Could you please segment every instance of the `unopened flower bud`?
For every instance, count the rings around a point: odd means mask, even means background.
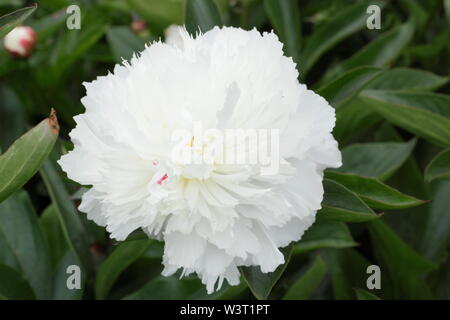
[[[147,25],[145,21],[141,19],[137,19],[132,21],[131,26],[132,31],[136,33],[140,33],[146,30],[147,29]]]
[[[18,26],[6,35],[4,39],[4,46],[7,51],[11,54],[20,58],[29,57],[36,42],[36,33],[31,27],[27,26]]]

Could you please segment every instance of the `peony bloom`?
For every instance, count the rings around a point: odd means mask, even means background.
[[[183,44],[183,35],[182,37],[183,28],[177,25],[172,25],[168,26],[164,31],[165,39],[165,43],[182,48]]]
[[[27,26],[18,26],[6,35],[4,39],[4,46],[7,51],[11,54],[18,57],[28,57],[31,53],[34,46],[36,42],[36,33],[31,27]]]
[[[149,237],[165,241],[163,275],[171,275],[182,268],[182,276],[196,272],[210,293],[221,287],[225,278],[231,286],[239,283],[238,266],[259,266],[263,273],[274,271],[285,260],[279,249],[299,239],[314,221],[324,194],[322,183],[324,168],[341,166],[341,156],[336,142],[331,133],[335,123],[334,109],[321,97],[298,82],[298,73],[292,59],[283,56],[282,44],[274,33],[260,34],[257,30],[245,31],[240,28],[217,28],[193,38],[184,30],[180,31],[182,47],[155,42],[128,63],[116,66],[113,73],[86,84],[87,94],[82,100],[87,112],[75,117],[76,127],[70,134],[75,148],[58,161],[70,179],[93,187],[84,194],[79,209],[98,224],[107,228],[113,239],[124,240],[133,230],[142,229]],[[279,163],[278,171],[267,174],[262,163],[230,163],[217,160],[219,153],[210,152],[213,140],[200,138],[194,132],[199,122],[204,129],[231,130],[279,130],[278,147],[262,137],[261,146],[270,144],[273,158]],[[173,149],[181,145],[174,142],[174,133],[181,130],[188,134],[180,148],[198,157],[208,153],[212,161],[195,162],[174,156]],[[232,145],[250,156],[259,148],[245,147],[242,142]],[[226,150],[231,149],[228,140],[222,144]]]

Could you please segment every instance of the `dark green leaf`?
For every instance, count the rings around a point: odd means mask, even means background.
[[[298,11],[297,0],[264,0],[264,7],[276,32],[280,38],[284,45],[284,51],[286,55],[293,58],[294,62],[299,63],[301,31],[300,30],[300,21]]]
[[[340,184],[325,178],[323,183],[325,192],[322,204],[322,209],[317,212],[317,217],[319,221],[328,220],[334,220],[346,222],[363,222],[373,220],[379,217],[355,194]]]
[[[317,256],[314,262],[310,268],[302,275],[299,278],[289,289],[283,298],[283,300],[304,300],[308,299],[322,282],[327,272],[327,268],[324,262],[320,256]]]
[[[96,299],[105,299],[107,296],[115,281],[123,270],[124,270],[141,256],[149,247],[154,242],[148,238],[147,240],[138,240],[125,242],[119,245],[107,259],[103,262],[98,271],[95,286]]]
[[[450,96],[424,92],[393,92],[373,90],[364,90],[360,95],[370,106],[386,119],[396,125],[436,144],[447,147],[450,146]]]
[[[52,111],[50,117],[42,121],[36,126],[30,130],[13,143],[13,144],[5,153],[0,156],[0,202],[19,189],[37,172],[51,151],[58,136],[59,128],[55,113]]]
[[[397,142],[375,143],[354,144],[347,147],[342,150],[342,157],[343,165],[338,169],[336,171],[348,173],[353,173],[359,175],[378,178],[381,180],[385,180],[390,176],[404,163],[411,153],[416,143],[416,139],[414,139],[406,143]]]
[[[442,86],[448,82],[448,77],[438,76],[430,72],[416,69],[402,68],[395,68],[388,71],[370,83],[368,88],[376,90],[427,90],[432,91]]]
[[[359,301],[360,300],[381,300],[380,298],[373,294],[365,290],[361,289],[356,289],[356,295]]]
[[[439,153],[436,157],[432,159],[428,165],[425,170],[425,179],[430,182],[435,179],[450,179],[450,148]]]
[[[409,42],[412,37],[414,30],[412,23],[407,23],[393,30],[387,32],[370,43],[350,58],[331,71],[327,76],[333,76],[354,68],[360,66],[368,65],[376,67],[382,67],[387,65],[399,55],[402,50]]]
[[[65,240],[64,236],[59,219],[57,209],[53,203],[46,208],[42,214],[39,219],[39,224],[45,238],[46,238],[52,263],[52,266],[56,266],[57,264],[67,251],[68,246]]]
[[[326,249],[323,251],[324,255],[324,259],[331,272],[331,280],[335,299],[342,300],[348,300],[355,299],[355,292],[352,288],[361,287],[366,287],[366,281],[368,276],[367,271],[368,266],[373,264],[353,249]]]
[[[212,0],[187,0],[186,5],[186,13],[185,20],[186,28],[191,34],[195,35],[199,30],[203,33],[211,29],[215,26],[222,26],[221,18],[218,10],[216,6]]]
[[[55,168],[53,163],[49,160],[45,161],[40,172],[42,176],[52,201],[55,206],[64,236],[65,239],[74,256],[77,260],[82,268],[83,271],[90,271],[92,266],[91,256],[89,250],[89,238],[86,227],[80,218],[78,212],[70,198],[70,194],[68,193],[62,180]]]
[[[425,201],[404,194],[397,190],[385,184],[374,178],[366,177],[353,174],[341,173],[330,171],[326,173],[326,177],[343,185],[355,193],[370,207],[374,209],[380,209],[384,210],[395,209],[401,209],[413,207],[423,204]]]
[[[21,274],[29,282],[35,293],[37,299],[48,299],[50,296],[51,271],[48,247],[39,227],[37,217],[27,193],[23,191],[16,193],[0,204],[0,263],[8,266],[14,269]]]
[[[293,249],[292,245],[287,247],[280,250],[284,255],[285,259],[285,263],[279,266],[274,272],[266,273],[262,273],[259,267],[241,267],[241,273],[243,277],[247,283],[251,291],[256,298],[260,300],[266,300],[274,286],[280,278],[286,268],[291,256]]]
[[[421,240],[420,251],[427,259],[437,263],[442,263],[448,253],[448,248],[450,244],[450,180],[434,181],[432,187],[432,200],[427,217],[427,220],[424,227],[424,233]]]
[[[368,4],[363,2],[347,7],[334,16],[315,31],[311,37],[307,42],[301,57],[301,72],[303,79],[305,75],[320,57],[329,49],[348,36],[366,27],[367,16],[366,11]],[[372,3],[382,7],[385,5],[381,2],[375,1]]]
[[[29,284],[20,273],[13,269],[5,265],[0,265],[0,300],[6,299],[11,300],[30,300],[35,299],[33,291]]]
[[[340,77],[330,82],[318,89],[317,93],[326,99],[333,107],[337,108],[346,103],[347,103],[361,91],[365,86],[382,73],[380,69],[373,67],[359,67],[345,73]]]
[[[115,58],[115,63],[121,63],[123,59],[128,60],[132,57],[133,53],[138,53],[144,49],[144,41],[132,32],[129,27],[121,26],[116,27],[112,27],[107,31],[106,36]]]
[[[427,261],[411,248],[392,231],[392,230],[380,220],[371,222],[368,226],[373,246],[378,257],[383,263],[382,269],[386,272],[393,285],[393,298],[429,298],[430,294],[429,289],[421,276],[425,273],[435,269],[435,266]]]
[[[294,245],[293,253],[294,255],[302,252],[324,248],[343,248],[357,246],[357,244],[353,239],[351,234],[346,224],[341,222],[329,221],[317,221],[304,234],[299,242]]]
[[[79,265],[79,263],[77,259],[74,255],[71,250],[67,250],[66,252],[60,260],[57,265],[53,277],[53,294],[52,299],[57,300],[79,300],[82,298],[85,286],[86,277],[81,268],[81,289],[69,289],[67,286],[67,281],[69,276],[70,276],[67,272],[68,266]]]
[[[36,10],[37,6],[37,3],[32,6],[23,8],[10,13],[0,17],[0,40],[4,37],[12,30],[18,25],[20,24],[26,19]]]
[[[202,284],[198,278],[185,278],[181,280],[174,276],[168,277],[159,276],[153,279],[142,288],[124,298],[126,300],[189,300],[203,292],[206,294],[205,286]]]

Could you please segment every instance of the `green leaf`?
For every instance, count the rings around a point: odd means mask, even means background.
[[[158,276],[150,281],[143,287],[137,291],[125,297],[124,300],[189,300],[203,292],[206,293],[206,290],[204,286],[198,278],[187,278],[179,279],[173,276],[169,277]]]
[[[185,22],[187,31],[194,35],[200,30],[200,31],[204,33],[209,30],[216,26],[222,26],[221,18],[218,10],[216,6],[212,0],[187,0],[186,5],[186,11]]]
[[[328,171],[326,173],[326,177],[341,184],[358,195],[368,206],[374,209],[388,210],[393,209],[403,209],[418,206],[426,202],[425,201],[406,195],[374,178],[367,177],[351,174]]]
[[[428,71],[406,68],[395,68],[388,71],[370,83],[368,88],[376,90],[417,90],[432,91],[442,86],[448,82],[448,77],[438,76]]]
[[[302,275],[295,282],[289,289],[282,299],[285,300],[305,300],[309,298],[314,292],[323,280],[327,272],[327,268],[324,262],[320,256],[317,256],[314,262],[310,268]]]
[[[264,7],[274,28],[284,45],[284,51],[286,55],[292,57],[295,63],[299,62],[301,31],[300,30],[300,20],[299,18],[297,1],[293,0],[264,0]]]
[[[358,300],[381,300],[380,298],[373,294],[365,290],[361,289],[355,289],[356,295]]]
[[[97,299],[105,299],[107,296],[115,281],[123,270],[124,270],[141,256],[142,256],[153,242],[152,240],[148,239],[146,240],[137,240],[124,242],[117,247],[107,259],[103,262],[98,271],[95,284],[95,293]]]
[[[1,113],[0,122],[0,146],[4,152],[9,146],[20,136],[26,131],[25,113],[21,106],[21,102],[15,93],[8,87],[4,85],[0,85],[0,95],[2,98],[2,102],[0,105],[0,115]]]
[[[411,153],[416,143],[415,138],[410,141],[405,143],[398,142],[370,143],[352,144],[342,150],[342,159],[343,165],[335,171],[355,174],[368,177],[374,177],[383,180],[387,179],[390,176],[404,163]]]
[[[374,67],[365,67],[356,68],[345,73],[341,76],[318,89],[317,93],[326,99],[336,109],[347,103],[361,91],[366,86],[374,79],[378,77],[383,72],[379,69]]]
[[[345,144],[350,140],[354,140],[355,136],[362,134],[374,127],[379,122],[383,119],[368,105],[357,96],[347,104],[336,109],[336,125],[333,131],[333,134],[341,146]]]
[[[368,5],[367,2],[363,2],[350,6],[347,8],[343,9],[320,27],[314,31],[311,37],[307,42],[301,57],[302,78],[304,78],[306,74],[320,57],[328,50],[345,38],[358,31],[366,27],[367,14],[366,11]],[[375,1],[372,3],[382,7],[385,5],[381,2]]]
[[[334,220],[346,222],[364,222],[379,218],[357,195],[340,184],[325,178],[323,183],[325,192],[322,204],[322,209],[318,211],[317,215],[318,221],[330,220]]]
[[[5,153],[0,156],[0,202],[19,189],[37,172],[53,148],[59,132],[59,128],[55,112],[52,110],[50,117],[45,119],[18,139],[13,144]]]
[[[79,263],[83,273],[85,271],[91,272],[92,268],[92,262],[89,247],[89,236],[86,227],[80,217],[78,212],[70,198],[70,196],[61,178],[58,174],[53,163],[49,160],[45,161],[40,172],[51,198],[52,202],[55,206],[64,236],[65,239],[69,247],[76,259]]]
[[[352,288],[359,287],[366,287],[366,283],[368,275],[367,272],[367,267],[373,264],[371,263],[354,249],[325,249],[323,252],[323,256],[326,263],[330,269],[332,286],[335,299],[342,300],[350,300],[355,299],[355,292]]]
[[[183,9],[185,0],[163,0],[165,1],[157,0],[127,0],[129,7],[134,11],[138,13],[153,27],[160,33],[163,29],[171,24],[175,24],[179,25],[183,24]]]
[[[106,34],[107,39],[115,58],[115,63],[121,63],[123,59],[128,60],[132,57],[133,53],[137,53],[143,50],[145,45],[144,41],[132,32],[129,27],[121,26],[117,26],[109,28]]]
[[[13,269],[5,265],[0,265],[0,300],[8,299],[9,300],[31,300],[35,298],[33,291],[29,284],[26,280],[20,273]]]
[[[64,235],[60,223],[57,210],[55,204],[50,204],[43,212],[39,219],[39,224],[42,231],[47,242],[51,259],[52,265],[56,267],[57,264],[67,251],[68,246],[65,240]]]
[[[402,240],[386,225],[381,220],[368,223],[368,227],[374,249],[378,258],[384,265],[380,268],[385,271],[393,285],[393,298],[414,299],[429,298],[430,292],[421,276],[425,273],[435,269],[434,265],[427,261],[411,248]]]
[[[0,263],[8,266],[14,269],[21,274],[30,284],[33,289],[35,294],[38,299],[48,299],[50,296],[51,270],[47,244],[42,234],[38,224],[37,215],[34,210],[30,199],[28,195],[25,191],[19,191],[0,204]]]
[[[414,29],[413,24],[407,22],[406,24],[387,32],[371,42],[365,47],[352,56],[352,57],[340,64],[328,74],[327,77],[331,77],[359,66],[367,66],[382,67],[387,65],[398,56],[411,39],[413,35]]]
[[[432,192],[432,201],[430,205],[429,210],[424,227],[423,235],[420,244],[420,251],[424,257],[436,263],[442,263],[448,254],[448,248],[450,244],[450,180],[434,181],[431,186]]]
[[[436,179],[450,179],[450,147],[449,149],[444,150],[438,154],[435,158],[433,158],[427,166],[425,170],[425,179],[429,182]]]
[[[292,254],[293,248],[291,244],[290,246],[283,248],[280,250],[283,254],[285,258],[285,263],[277,267],[277,268],[274,272],[266,273],[262,273],[259,267],[251,266],[253,267],[240,267],[241,273],[251,291],[256,298],[260,300],[264,300],[267,299],[274,286],[280,278],[286,268]]]
[[[85,286],[86,278],[81,268],[81,289],[68,289],[67,282],[69,275],[67,272],[67,267],[74,265],[79,265],[78,259],[74,255],[71,250],[67,250],[56,266],[55,271],[53,277],[53,293],[52,300],[79,300],[82,298]]]
[[[354,241],[350,232],[346,224],[341,222],[329,221],[317,221],[306,231],[299,242],[294,245],[293,253],[294,255],[299,253],[324,248],[343,248],[357,246],[358,244]]]
[[[446,95],[423,92],[393,92],[373,90],[364,90],[360,95],[366,102],[384,118],[396,125],[438,145],[446,147],[450,146],[450,97]]]
[[[22,23],[26,19],[36,10],[37,6],[36,2],[33,6],[22,8],[13,12],[12,12],[0,17],[0,39],[4,38],[6,35],[18,25]]]

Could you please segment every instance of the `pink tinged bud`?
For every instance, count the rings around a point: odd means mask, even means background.
[[[147,26],[146,22],[144,20],[140,19],[137,19],[132,21],[131,26],[132,31],[136,33],[139,33],[146,30]]]
[[[14,56],[23,58],[30,56],[36,42],[36,33],[31,27],[27,26],[18,26],[6,35],[4,39],[4,46],[7,51]]]

